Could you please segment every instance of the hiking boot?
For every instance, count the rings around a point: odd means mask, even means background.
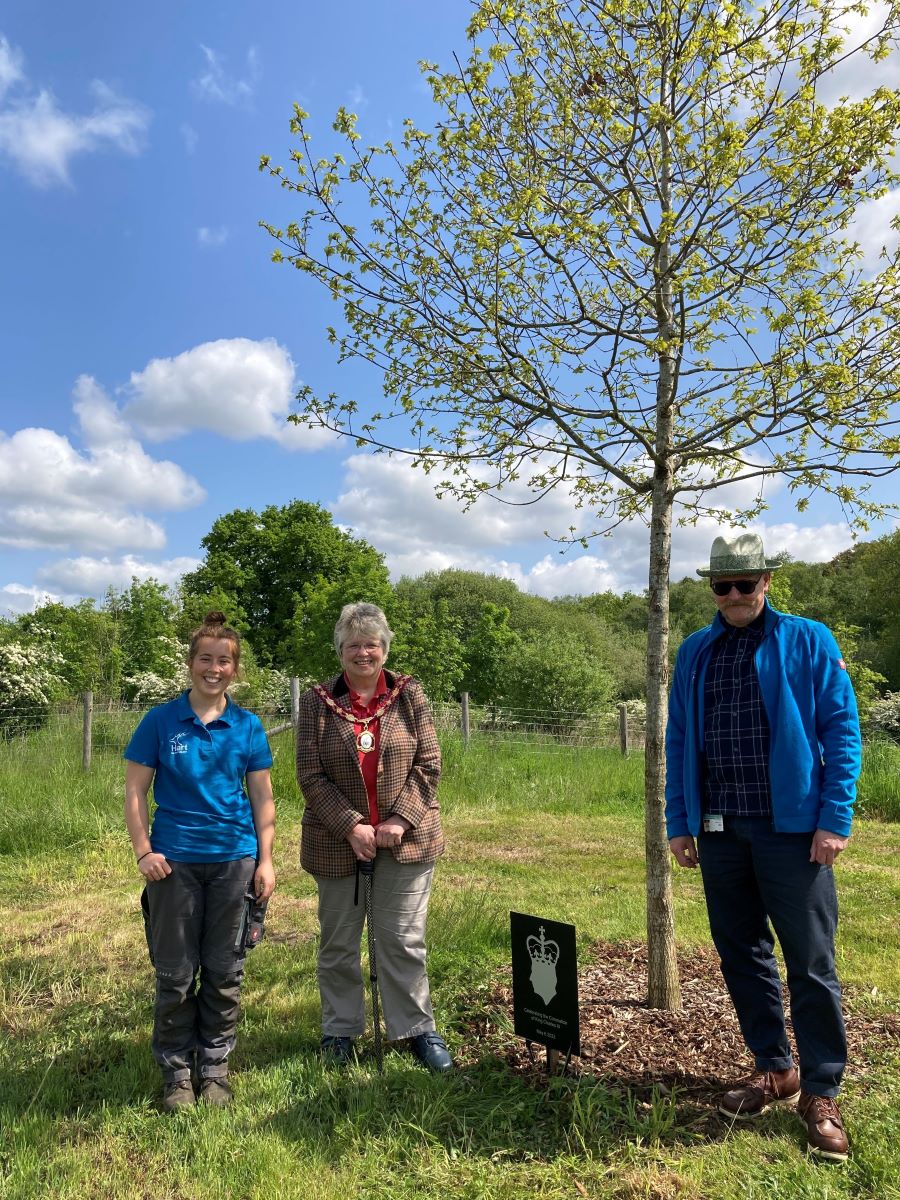
[[[454,1064],[444,1040],[436,1031],[431,1031],[410,1038],[409,1044],[411,1052],[422,1063],[431,1070],[437,1072],[442,1072],[451,1070]]]
[[[826,1159],[843,1162],[848,1158],[849,1144],[840,1113],[834,1098],[802,1093],[796,1109],[806,1124],[808,1148],[811,1153]]]
[[[323,1035],[320,1044],[323,1057],[340,1066],[348,1066],[354,1058],[354,1039],[346,1036]]]
[[[179,1109],[195,1105],[196,1097],[190,1079],[185,1079],[174,1081],[164,1082],[163,1090],[162,1107],[164,1112],[171,1113]]]
[[[724,1094],[718,1106],[718,1112],[731,1119],[744,1120],[756,1118],[774,1104],[792,1104],[800,1095],[799,1075],[794,1066],[782,1071],[759,1071],[754,1073],[746,1083]]]
[[[225,1107],[232,1103],[234,1098],[232,1089],[226,1077],[202,1078],[200,1088],[200,1098],[209,1105],[219,1107]]]

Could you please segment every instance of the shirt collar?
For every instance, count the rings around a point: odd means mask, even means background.
[[[721,612],[717,611],[713,624],[713,635],[718,636],[725,634],[731,635],[747,633],[755,635],[761,635],[765,632],[767,611],[765,606],[755,619],[746,626],[735,626],[726,621]]]
[[[195,721],[198,725],[203,725],[191,706],[188,697],[189,689],[187,689],[176,699],[176,715],[179,720]],[[226,693],[226,706],[223,713],[214,720],[231,726],[234,722],[234,704]]]
[[[377,698],[387,694],[389,690],[386,680],[384,670],[381,670],[373,695],[371,703]],[[345,684],[352,703],[361,703],[361,697],[351,686],[345,674],[341,676]]]

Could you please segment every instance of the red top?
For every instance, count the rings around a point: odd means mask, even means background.
[[[380,752],[380,718],[371,722],[368,727],[374,738],[374,744],[370,752],[358,751],[359,762],[367,792],[370,823],[375,827],[380,821],[377,802],[377,777]],[[368,704],[363,703],[360,696],[350,684],[345,673],[344,677],[348,686],[351,711],[355,716],[365,719],[377,710],[389,691],[383,670],[379,676],[373,696]],[[354,724],[354,732],[358,739],[364,728],[362,721]]]

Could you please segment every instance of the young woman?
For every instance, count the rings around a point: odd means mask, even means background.
[[[195,1103],[194,1076],[202,1099],[213,1105],[227,1105],[233,1097],[228,1080],[228,1057],[234,1045],[245,954],[242,935],[250,899],[267,900],[276,886],[272,860],[275,815],[270,776],[271,755],[260,719],[233,703],[226,693],[240,666],[240,640],[221,612],[211,612],[192,638],[189,651],[190,689],[171,702],[154,707],[143,717],[127,747],[125,818],[139,870],[146,883],[144,898],[151,957],[157,974],[152,1050],[163,1074],[163,1109],[170,1112]],[[151,833],[146,796],[152,783],[156,809]]]

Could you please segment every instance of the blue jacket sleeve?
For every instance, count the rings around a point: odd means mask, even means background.
[[[848,836],[850,832],[858,778],[861,767],[862,747],[858,712],[851,682],[835,638],[824,625],[816,624],[812,649],[816,700],[816,732],[822,748],[823,769],[821,799],[818,827],[841,836]]]
[[[677,655],[669,701],[666,735],[666,765],[665,818],[668,838],[687,836],[689,832],[684,785],[686,720],[688,708],[688,671],[683,645]]]

